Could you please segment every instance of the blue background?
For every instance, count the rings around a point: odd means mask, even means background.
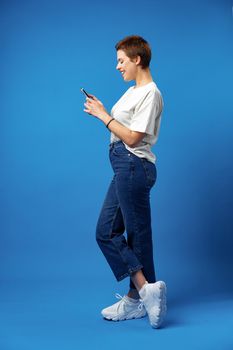
[[[1,44],[0,165],[1,212],[0,261],[1,304],[0,323],[0,350],[91,349],[95,348],[128,349],[130,345],[137,349],[146,344],[168,349],[175,344],[181,349],[214,349],[229,350],[233,348],[231,332],[232,326],[233,257],[232,253],[233,237],[232,209],[233,201],[232,128],[233,34],[232,1],[133,1],[121,2],[60,0],[56,1],[1,1],[0,13]],[[133,34],[141,35],[150,43],[152,50],[151,73],[163,95],[164,107],[159,139],[153,150],[157,157],[157,182],[151,193],[152,218],[155,260],[157,278],[166,281],[168,289],[168,315],[162,330],[151,330],[147,319],[113,323],[102,320],[99,310],[115,301],[114,292],[127,292],[128,280],[117,283],[95,241],[95,226],[106,191],[113,175],[108,156],[110,133],[98,119],[83,112],[85,98],[80,91],[81,86],[99,98],[108,111],[133,82],[125,83],[116,68],[116,55],[115,44],[124,37]]]

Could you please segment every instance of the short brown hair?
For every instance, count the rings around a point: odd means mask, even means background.
[[[142,57],[141,58],[141,60],[140,64],[143,70],[149,66],[152,54],[151,53],[151,49],[147,41],[141,37],[137,35],[132,35],[126,37],[118,42],[115,46],[116,50],[123,50],[127,56],[131,59],[135,58],[138,56]]]

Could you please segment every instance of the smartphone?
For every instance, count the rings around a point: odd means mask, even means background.
[[[90,96],[84,89],[84,88],[79,89],[89,98],[93,99],[94,98]]]

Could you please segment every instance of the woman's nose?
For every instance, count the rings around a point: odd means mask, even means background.
[[[121,64],[122,63],[118,62],[116,68],[117,69],[119,70],[121,68]]]

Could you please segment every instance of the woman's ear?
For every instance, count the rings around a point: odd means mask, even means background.
[[[138,55],[135,59],[135,61],[136,65],[140,65],[141,61],[141,57]]]

